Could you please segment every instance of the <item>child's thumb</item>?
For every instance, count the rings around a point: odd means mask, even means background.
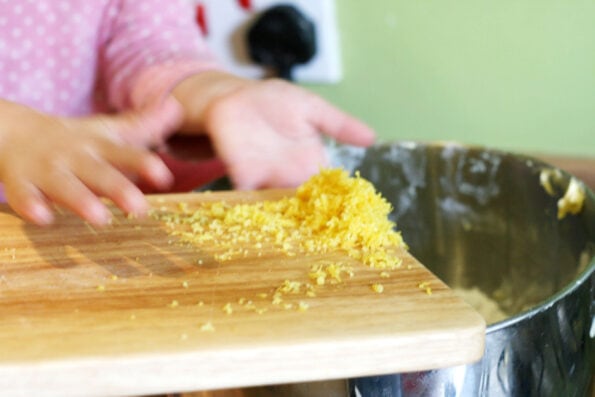
[[[150,147],[155,147],[160,145],[179,128],[183,120],[183,110],[180,104],[172,97],[168,97],[163,101],[159,102],[140,110],[125,112],[111,119],[112,125],[110,129],[117,132],[121,139],[126,142],[135,146]]]

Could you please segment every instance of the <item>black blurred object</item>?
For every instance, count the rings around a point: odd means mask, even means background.
[[[314,23],[295,7],[291,5],[277,5],[268,9],[258,16],[249,30],[247,36],[249,53],[252,60],[257,63],[274,71],[277,76],[292,81],[292,70],[294,66],[306,63],[312,59],[316,52],[316,35]]]

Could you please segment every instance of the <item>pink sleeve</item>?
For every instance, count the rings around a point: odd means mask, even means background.
[[[118,110],[148,106],[151,101],[160,100],[180,81],[189,75],[218,67],[217,63],[207,47],[194,20],[194,9],[188,0],[111,0],[102,30],[102,49],[100,59],[101,78],[106,90],[108,106]]]

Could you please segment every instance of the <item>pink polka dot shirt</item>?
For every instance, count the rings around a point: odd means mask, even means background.
[[[181,80],[191,74],[215,68],[217,64],[206,46],[194,19],[193,5],[187,0],[0,0],[0,98],[32,107],[40,111],[61,116],[81,116],[100,111],[105,112],[142,108],[154,100],[160,100]],[[223,174],[223,166],[215,161],[202,164],[202,168],[165,158],[173,172],[184,176],[178,184],[185,190]],[[0,202],[4,200],[0,184]]]
[[[51,114],[76,116],[88,114],[98,110],[119,110],[143,106],[148,98],[160,98],[178,81],[191,73],[215,67],[215,63],[204,43],[194,21],[192,4],[187,0],[0,0],[0,98],[20,103]]]

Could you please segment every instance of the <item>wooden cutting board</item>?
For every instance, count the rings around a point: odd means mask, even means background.
[[[25,223],[4,205],[0,210],[0,391],[10,396],[57,395],[138,395],[343,378],[431,369],[469,363],[478,360],[483,354],[485,326],[483,319],[404,249],[394,252],[403,258],[403,265],[388,275],[365,266],[341,253],[312,256],[289,256],[272,251],[259,256],[217,262],[207,248],[177,244],[162,222],[151,218],[131,220],[116,211],[113,225],[95,230],[70,214],[62,214],[53,227],[43,228]],[[317,286],[314,294],[284,294],[282,302],[273,302],[274,291],[287,280],[307,284],[310,266],[318,261],[352,261],[354,276],[334,285]],[[148,196],[155,207],[175,208],[179,202],[194,204],[209,200],[224,200],[229,202],[278,199],[289,191],[274,190],[250,193],[228,192]],[[371,289],[374,283],[383,285],[382,294]]]

